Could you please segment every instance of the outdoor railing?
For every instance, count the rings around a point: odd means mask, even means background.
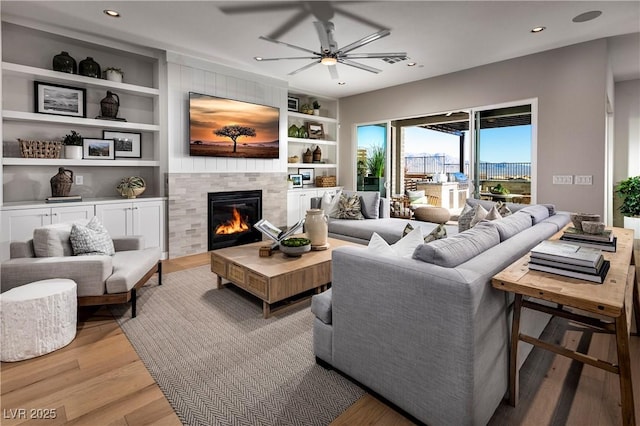
[[[477,175],[482,180],[496,180],[519,179],[530,180],[531,172],[531,162],[501,162],[497,163],[489,162],[480,162]],[[459,163],[447,163],[444,156],[424,156],[420,157],[405,157],[405,174],[410,175],[426,175],[443,172],[447,173],[460,172],[460,167]],[[469,175],[469,164],[464,164],[464,173]]]

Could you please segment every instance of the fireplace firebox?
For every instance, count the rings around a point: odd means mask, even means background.
[[[257,230],[252,226],[262,218],[262,190],[254,190],[250,191],[240,191],[208,193],[208,251],[226,247],[251,243],[262,240],[261,232]]]

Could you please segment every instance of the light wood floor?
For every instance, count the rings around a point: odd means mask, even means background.
[[[67,347],[41,357],[14,363],[0,364],[1,411],[0,425],[28,424],[47,425],[69,424],[88,425],[179,425],[180,421],[138,357],[135,351],[106,308],[83,308],[80,312],[77,338]],[[520,402],[515,409],[504,402],[499,406],[490,425],[620,425],[620,417],[618,376],[548,352],[535,350],[521,371]],[[369,425],[381,426],[412,425],[413,421],[367,393],[331,424],[336,426]],[[616,351],[612,336],[582,330],[563,320],[554,319],[545,332],[551,339],[574,348],[579,347],[592,355],[614,360]],[[640,421],[640,336],[631,338],[631,354],[637,422]],[[162,272],[167,273],[208,264],[209,255],[204,254],[165,261]],[[30,418],[30,409],[56,409],[56,420],[38,420]],[[26,409],[26,418],[16,418],[20,409]]]

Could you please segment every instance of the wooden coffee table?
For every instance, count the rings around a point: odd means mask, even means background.
[[[217,274],[218,289],[223,288],[222,280],[224,279],[263,300],[263,318],[268,318],[272,312],[285,307],[291,307],[293,303],[282,306],[276,310],[273,304],[289,299],[313,289],[318,293],[326,289],[331,280],[331,253],[334,248],[358,244],[332,238],[328,238],[329,249],[320,251],[312,251],[304,254],[300,257],[289,257],[277,250],[269,257],[259,257],[259,248],[270,243],[265,241],[215,250],[211,252],[211,271]],[[304,299],[296,301],[301,303]]]
[[[554,274],[528,270],[529,253],[493,277],[492,284],[494,288],[515,293],[511,341],[509,381],[510,404],[515,406],[518,400],[519,382],[517,363],[518,340],[520,340],[578,361],[619,375],[621,399],[622,421],[623,425],[635,425],[634,403],[629,346],[632,316],[634,310],[636,327],[640,332],[640,297],[635,273],[633,230],[618,228],[611,228],[618,239],[616,253],[603,252],[604,258],[612,263],[602,285]],[[612,363],[551,343],[520,333],[520,313],[523,308],[531,309],[561,317],[615,334],[617,350],[617,362]],[[538,303],[536,299],[557,303],[557,308]],[[558,239],[562,234],[561,230],[550,239]],[[640,244],[636,242],[636,250],[640,248]],[[638,253],[635,253],[635,259],[639,259]],[[577,312],[569,308],[578,308]]]

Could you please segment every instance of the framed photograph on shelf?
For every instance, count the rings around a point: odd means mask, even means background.
[[[290,174],[288,175],[289,179],[293,181],[293,187],[296,188],[302,188],[303,185],[302,176],[301,174]]]
[[[59,115],[86,118],[86,89],[60,85],[49,83],[34,81],[34,111],[37,113]]]
[[[112,139],[97,139],[83,138],[83,159],[110,160],[115,159],[114,140]]]
[[[112,139],[114,142],[115,157],[134,158],[141,158],[141,133],[123,132],[119,132],[103,130],[103,139]]]
[[[287,99],[287,106],[289,111],[291,111],[298,112],[299,106],[299,98],[289,96]]]
[[[308,138],[311,139],[324,139],[324,133],[323,124],[321,123],[311,122],[307,122],[306,125],[308,133]]]
[[[303,185],[310,185],[314,183],[314,169],[312,168],[298,168],[298,172],[302,177],[302,181]]]

